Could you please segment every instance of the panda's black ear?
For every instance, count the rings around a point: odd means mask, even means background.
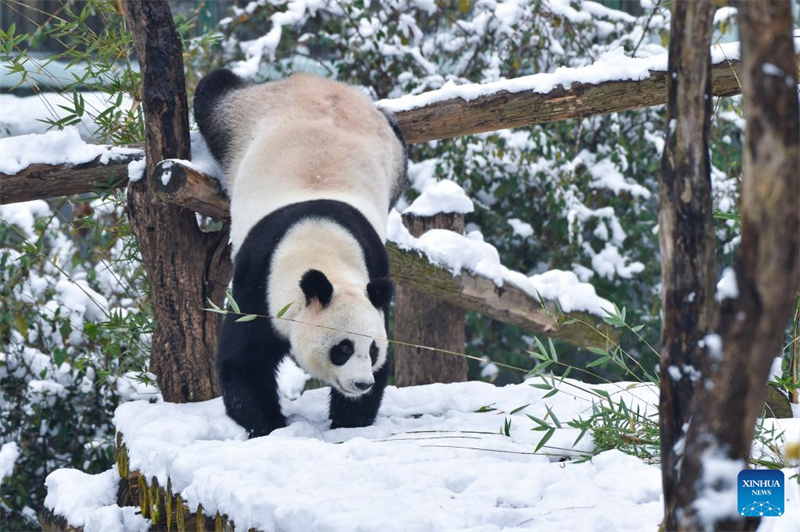
[[[325,274],[318,270],[310,269],[303,276],[300,282],[300,286],[305,296],[307,305],[311,304],[312,300],[317,299],[323,307],[327,306],[331,300],[333,292],[333,287]]]
[[[391,300],[394,290],[394,284],[387,278],[376,278],[367,285],[367,293],[371,302],[376,308],[383,309]]]

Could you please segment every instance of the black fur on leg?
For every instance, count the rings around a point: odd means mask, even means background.
[[[222,97],[231,92],[248,86],[247,82],[228,69],[221,69],[205,76],[201,79],[197,87],[194,98],[194,116],[201,132],[214,158],[224,167],[227,162],[229,147],[230,131],[227,127],[231,126],[213,118],[218,115],[217,108]]]
[[[391,360],[387,351],[387,359],[381,368],[373,374],[375,382],[369,392],[356,398],[348,398],[332,387],[330,392],[329,415],[332,421],[331,429],[344,428],[364,427],[373,424],[377,415],[391,371]],[[391,294],[384,300],[381,306],[384,314],[385,330],[389,332],[389,317]]]
[[[286,421],[280,409],[276,374],[280,363],[288,350],[288,346],[275,345],[274,339],[271,343],[263,332],[268,329],[263,320],[236,323],[237,315],[226,315],[220,332],[217,359],[218,372],[227,414],[235,421],[246,429],[250,438],[266,435],[278,428],[286,426]]]
[[[329,413],[332,421],[331,429],[342,428],[365,427],[370,425],[375,421],[383,396],[384,390],[387,384],[391,365],[388,359],[374,375],[375,383],[369,392],[353,399],[344,395],[331,387]]]

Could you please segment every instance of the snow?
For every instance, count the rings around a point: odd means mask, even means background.
[[[277,378],[278,385],[283,395],[292,400],[299,398],[303,391],[307,382],[310,378],[290,357],[285,357],[279,368]]]
[[[717,290],[716,297],[717,301],[721,301],[725,299],[736,299],[739,295],[738,285],[735,270],[731,267],[726,267],[723,271],[722,277],[716,286]]]
[[[60,106],[70,107],[74,104],[72,94],[61,94],[54,92],[44,92],[36,95],[21,97],[10,94],[0,94],[0,137],[15,136],[33,133],[46,133],[51,126],[45,122],[46,119],[57,120],[70,116],[70,112]],[[89,138],[95,136],[99,128],[94,119],[114,105],[118,96],[94,91],[81,93],[86,111],[82,117],[80,124],[76,125],[82,136]],[[133,101],[129,96],[123,94],[119,110],[132,109]],[[3,76],[10,75],[4,68]],[[50,63],[49,69],[54,63]]]
[[[416,250],[424,254],[431,262],[447,269],[457,276],[463,269],[490,279],[499,287],[508,282],[516,286],[538,300],[542,298],[549,300],[557,299],[563,312],[584,311],[601,316],[605,316],[604,309],[612,310],[613,306],[610,302],[598,296],[593,286],[587,283],[581,282],[573,272],[554,270],[530,277],[522,273],[510,270],[501,264],[499,254],[496,248],[483,240],[483,236],[476,230],[465,236],[452,231],[440,229],[429,230],[418,238],[413,237],[404,226],[400,214],[394,209],[390,214],[387,230],[388,239],[403,249]]]
[[[3,220],[9,224],[16,226],[24,235],[29,240],[34,241],[35,237],[35,219],[51,215],[51,211],[49,206],[45,200],[33,200],[31,201],[0,205],[0,220]]]
[[[605,277],[611,280],[615,274],[624,279],[632,278],[633,274],[642,272],[645,266],[639,262],[629,262],[628,258],[621,255],[618,248],[610,243],[606,243],[605,247],[598,253],[592,253],[592,267],[601,277]]]
[[[726,457],[716,448],[711,451],[706,452],[702,458],[703,470],[703,475],[699,482],[697,497],[692,505],[697,511],[698,518],[706,530],[714,530],[714,523],[719,520],[738,516],[737,501],[737,481],[739,472],[747,468],[745,460],[734,460]]]
[[[507,220],[513,231],[516,236],[523,238],[527,238],[533,235],[534,231],[532,226],[528,223],[516,218],[511,219]]]
[[[729,19],[735,18],[738,11],[738,9],[734,7],[720,7],[715,11],[713,19],[713,24],[718,24]]]
[[[421,195],[413,201],[411,205],[402,213],[424,217],[431,217],[441,213],[467,214],[474,211],[474,205],[461,186],[450,180],[442,180],[426,186]]]
[[[199,131],[191,131],[190,136],[192,160],[188,165],[198,171],[219,179],[222,174],[222,172],[210,151],[202,135]],[[188,161],[180,161],[185,165]],[[224,185],[224,181],[220,182]]]
[[[83,527],[84,532],[106,532],[110,531],[145,532],[149,529],[149,522],[137,513],[138,509],[131,506],[121,508],[115,503],[119,478],[116,467],[96,475],[90,475],[74,469],[58,469],[48,475],[45,481],[48,493],[45,499],[45,506],[56,514],[64,517],[72,527]]]
[[[261,60],[265,54],[274,59],[276,50],[280,42],[283,26],[291,26],[299,23],[306,12],[307,4],[314,4],[314,6],[308,5],[309,9],[315,9],[316,1],[295,0],[287,2],[287,11],[278,11],[271,15],[272,27],[268,33],[254,40],[240,42],[239,46],[247,60],[234,62],[231,69],[238,75],[247,78],[253,78],[258,72]],[[248,7],[258,5],[254,2],[251,2]]]
[[[77,126],[71,126],[59,131],[57,130],[41,134],[30,134],[4,138],[0,139],[0,173],[15,174],[33,164],[43,164],[56,165],[60,164],[77,165],[89,162],[99,157],[101,164],[106,164],[123,156],[141,154],[143,150],[134,148],[114,147],[106,145],[89,144],[82,140]]]
[[[638,184],[628,182],[610,159],[604,159],[587,165],[588,170],[594,179],[589,184],[590,187],[596,189],[608,189],[612,191],[617,195],[623,192],[627,192],[633,196],[645,199],[649,199],[651,194],[649,190]]]
[[[19,457],[20,451],[17,443],[12,441],[3,444],[0,448],[0,486],[2,486],[3,480],[5,477],[9,477],[13,474],[14,466],[18,457]]]
[[[144,158],[138,160],[132,161],[128,164],[128,177],[130,182],[137,182],[143,178],[145,174],[146,168],[146,158],[142,157]]]
[[[786,73],[774,64],[770,63],[764,63],[762,66],[762,70],[765,75],[772,76],[781,77],[786,75]]]
[[[448,530],[513,528],[551,530],[607,528],[618,530],[654,529],[662,518],[660,469],[617,451],[604,452],[588,463],[558,462],[561,457],[579,455],[593,448],[589,434],[573,447],[580,430],[567,427],[566,422],[591,412],[592,395],[565,385],[568,391],[543,400],[546,391],[524,384],[500,387],[478,382],[400,388],[388,387],[375,426],[355,429],[328,430],[328,389],[309,390],[296,400],[282,399],[282,408],[290,424],[268,436],[247,441],[243,430],[226,417],[221,399],[191,404],[128,402],[117,409],[114,421],[127,447],[131,468],[165,485],[167,477],[191,508],[201,503],[208,514],[225,513],[239,529],[278,530]],[[655,386],[619,382],[597,386],[630,405],[652,413],[658,397]],[[532,450],[545,433],[531,430],[536,424],[524,414],[547,418],[546,403],[563,424],[537,455]],[[511,419],[510,438],[498,433],[505,419]],[[527,403],[531,405],[512,416],[508,412]],[[475,412],[490,403],[497,411]]]
[[[161,175],[161,182],[164,187],[168,186],[171,179],[171,169],[175,162],[175,159],[169,159],[162,162],[161,166],[164,170]],[[184,160],[180,162],[185,162]]]
[[[723,357],[723,353],[722,349],[723,345],[721,337],[715,333],[708,333],[701,342],[699,346],[708,348],[708,351],[712,359],[719,362]]]
[[[40,121],[52,115],[52,108],[62,101],[63,97],[52,92],[41,95],[22,98],[10,95],[0,95],[0,104],[5,110],[13,108],[14,112],[3,112],[0,121],[0,136],[5,133],[13,134],[0,139],[0,173],[15,174],[32,164],[68,164],[73,165],[87,163],[99,156],[103,165],[124,155],[141,154],[142,158],[128,163],[128,177],[131,182],[139,181],[144,175],[146,164],[143,150],[136,148],[115,147],[93,143],[90,136],[98,129],[88,116],[84,123],[59,130],[46,131],[49,126]],[[221,172],[199,131],[192,131],[190,135],[192,156],[192,161],[178,161],[199,171],[215,177],[221,176]],[[109,105],[107,95],[93,92],[82,93],[88,108],[91,103],[100,111]]]
[[[516,93],[526,91],[543,94],[551,91],[560,85],[569,90],[573,84],[598,84],[611,81],[636,81],[650,78],[650,71],[667,71],[667,54],[661,54],[643,58],[626,56],[623,48],[619,47],[601,55],[594,64],[576,68],[559,67],[550,73],[542,73],[489,83],[456,85],[451,79],[439,89],[416,95],[405,95],[398,98],[381,100],[375,104],[385,111],[396,113],[426,106],[438,102],[459,98],[469,102],[473,100],[500,92]],[[739,42],[715,45],[711,48],[712,62],[716,64],[729,60],[736,60],[740,57]],[[551,8],[555,14],[557,3],[551,1]],[[571,9],[567,3],[560,7]],[[589,17],[589,13],[582,13]]]
[[[161,402],[163,399],[157,387],[153,384],[142,383],[135,372],[128,372],[116,378],[114,383],[117,392],[122,400],[126,401],[135,400],[144,400],[157,402]],[[154,384],[157,377],[153,374],[147,372],[147,376]]]
[[[768,377],[767,382],[771,382],[775,380],[779,380],[783,376],[782,365],[782,357],[778,357],[774,358],[770,368],[769,376]]]

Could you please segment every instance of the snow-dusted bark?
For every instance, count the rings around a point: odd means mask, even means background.
[[[163,182],[157,181],[156,163],[169,158],[191,159],[187,100],[182,57],[182,45],[166,0],[139,1],[127,0],[124,4],[126,17],[132,33],[142,74],[142,87],[146,142],[147,177],[130,185],[128,189],[128,210],[133,230],[137,237],[150,284],[155,327],[152,342],[151,371],[156,374],[164,400],[175,402],[207,400],[220,394],[214,363],[219,316],[203,310],[209,299],[221,305],[233,269],[227,253],[228,230],[205,234],[198,228],[194,212],[160,200],[156,193]]]
[[[679,368],[702,368],[705,350],[700,344],[711,324],[714,308],[715,259],[714,252],[715,241],[712,212],[709,148],[709,135],[711,120],[711,64],[709,48],[713,31],[712,19],[715,7],[710,0],[679,0],[674,3],[670,33],[666,144],[662,155],[659,189],[659,241],[661,257],[662,303],[662,327],[660,417],[662,472],[666,510],[666,530],[676,530],[680,525],[674,509],[683,499],[678,484],[677,469],[680,463],[680,440],[684,437],[695,388],[695,379],[681,377]]]
[[[791,3],[778,0],[761,2],[740,2],[738,16],[742,45],[743,72],[741,77],[747,114],[741,204],[742,237],[733,275],[729,274],[712,329],[702,342],[707,352],[703,378],[697,382],[691,416],[678,469],[668,469],[664,459],[664,477],[675,483],[673,492],[667,494],[667,530],[755,530],[759,518],[740,517],[736,507],[736,471],[745,468],[750,455],[755,424],[764,404],[767,379],[774,356],[781,352],[784,333],[800,283],[800,212],[797,207],[800,178],[797,163],[800,158],[800,110],[798,105],[797,76],[794,56]]]

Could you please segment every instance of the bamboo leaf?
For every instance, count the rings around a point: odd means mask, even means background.
[[[597,359],[587,364],[586,367],[589,368],[597,366],[602,364],[606,362],[610,359],[607,355]]]
[[[550,428],[550,424],[539,418],[529,414],[526,414],[526,416],[536,423],[545,428]]]
[[[553,436],[555,429],[551,428],[552,429],[548,430],[537,445],[534,452],[538,452],[547,442]]]
[[[292,306],[293,302],[290,302],[282,308],[279,311],[275,317],[280,318],[284,316],[284,315],[289,309]]]
[[[545,405],[547,411],[557,428],[562,428],[560,421],[554,413],[549,406]]]
[[[530,406],[530,403],[521,406],[514,409],[510,412],[510,415],[514,415],[514,414],[519,412],[523,410],[527,407]]]
[[[232,294],[230,290],[228,290],[227,293],[227,298],[230,305],[234,313],[240,314],[241,312],[240,308],[236,301],[234,299]]]

